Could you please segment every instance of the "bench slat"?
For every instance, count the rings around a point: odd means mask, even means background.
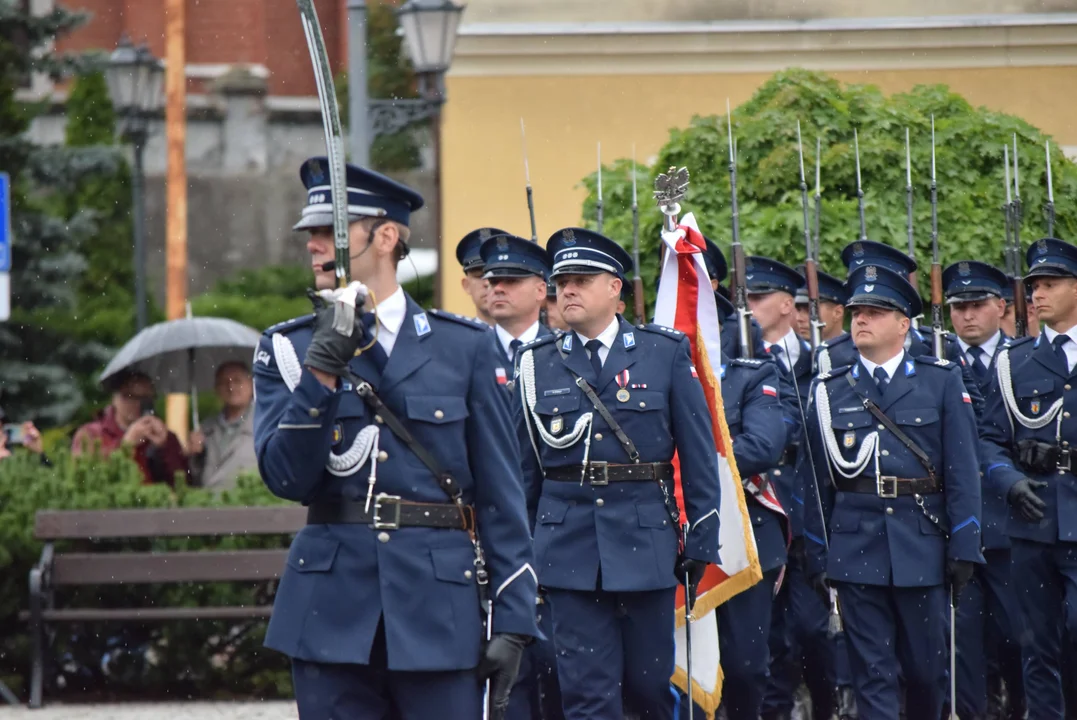
[[[171,552],[165,553],[72,553],[55,555],[52,579],[53,585],[103,585],[149,583],[217,582],[271,580],[281,577],[288,554],[286,549],[264,550]]]
[[[166,537],[284,534],[293,534],[304,526],[306,518],[306,508],[299,506],[271,506],[267,507],[105,510],[89,511],[67,511],[45,510],[37,511],[35,519],[35,538],[40,540]]]
[[[67,609],[47,610],[43,612],[44,620],[51,622],[116,621],[155,621],[209,619],[235,619],[268,618],[272,611],[272,606],[236,607],[194,607],[172,608]]]

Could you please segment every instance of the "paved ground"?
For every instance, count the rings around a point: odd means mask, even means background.
[[[276,702],[212,703],[191,702],[179,703],[97,705],[48,705],[40,710],[31,711],[24,706],[17,708],[0,706],[0,720],[297,720],[298,716],[294,702]]]

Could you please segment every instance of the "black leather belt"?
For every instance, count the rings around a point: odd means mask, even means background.
[[[545,469],[545,477],[550,480],[579,483],[583,481],[596,486],[606,485],[611,482],[637,482],[659,480],[671,480],[673,476],[673,465],[667,462],[628,464],[612,464],[602,461],[589,462],[586,468],[582,465],[565,466]]]
[[[474,509],[470,506],[459,507],[449,503],[422,503],[405,501],[396,496],[378,495],[371,502],[369,512],[365,507],[365,501],[355,501],[343,499],[315,503],[308,506],[307,525],[330,524],[364,524],[380,530],[394,530],[403,527],[421,527],[472,531],[475,527]]]
[[[863,476],[851,479],[840,477],[835,479],[838,491],[855,493],[872,494],[882,498],[895,498],[899,496],[918,495],[924,495],[942,492],[942,485],[938,480],[930,478],[900,478],[893,476],[883,476],[879,478]]]

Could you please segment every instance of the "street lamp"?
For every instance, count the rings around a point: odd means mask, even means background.
[[[110,98],[118,117],[121,137],[134,147],[134,170],[132,181],[133,220],[135,261],[136,324],[139,331],[147,324],[144,177],[143,156],[150,119],[159,112],[162,104],[163,63],[153,56],[145,44],[135,47],[124,35],[109,59],[105,72]]]

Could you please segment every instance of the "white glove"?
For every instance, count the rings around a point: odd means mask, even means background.
[[[333,329],[344,336],[351,336],[355,325],[356,310],[365,304],[370,294],[366,286],[358,281],[353,281],[345,287],[328,290],[320,290],[316,293],[335,308],[334,316]]]

